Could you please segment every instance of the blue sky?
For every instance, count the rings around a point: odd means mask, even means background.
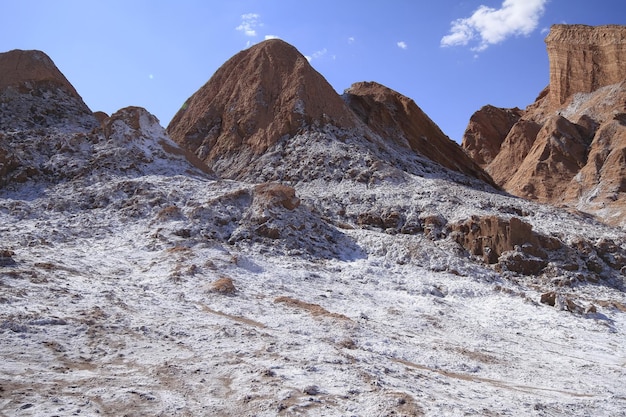
[[[551,23],[610,24],[626,24],[626,0],[479,0],[475,1],[359,0],[264,0],[236,1],[179,0],[175,1],[153,0],[96,1],[78,0],[0,0],[3,18],[0,27],[0,52],[15,49],[39,49],[47,53],[75,87],[91,109],[111,113],[130,104],[145,107],[166,126],[183,102],[207,81],[226,60],[241,50],[268,37],[279,37],[297,47],[340,94],[356,81],[377,81],[411,98],[453,139],[459,141],[472,113],[487,103],[503,107],[526,107],[549,82],[548,62],[544,40]]]

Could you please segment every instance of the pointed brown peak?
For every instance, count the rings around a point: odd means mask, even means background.
[[[334,90],[322,76],[312,68],[307,59],[292,46],[281,40],[273,39],[258,44],[237,54],[218,69],[208,82],[189,98],[170,123],[167,129],[171,137],[177,142],[193,152],[210,165],[219,160],[237,155],[240,160],[256,158],[282,138],[294,136],[299,132],[329,124],[339,127],[353,127],[355,122],[354,117]],[[215,169],[226,177],[234,177],[237,173],[232,171],[234,164]]]
[[[475,161],[483,168],[491,162],[499,153],[502,143],[513,126],[522,116],[524,112],[518,108],[500,108],[488,105],[483,107],[472,115],[463,136],[462,143],[462,147],[470,156]]]
[[[477,178],[490,184],[495,185],[489,176],[473,161],[468,157],[458,144],[449,139],[433,121],[421,110],[413,100],[389,88],[374,82],[358,82],[345,91],[344,98],[354,112],[369,128],[380,136],[401,146],[408,147],[417,153],[449,169]]]
[[[74,96],[79,97],[78,93],[56,66],[49,56],[42,51],[34,50],[14,50],[0,54],[0,90],[4,89],[10,86],[17,87],[20,89],[30,88],[44,84],[50,84],[63,87]]]
[[[99,124],[74,88],[46,54],[40,51],[32,50],[14,50],[0,54],[0,102],[4,103],[0,110],[0,129],[16,129],[47,128],[51,127],[62,128],[69,126],[90,131]]]

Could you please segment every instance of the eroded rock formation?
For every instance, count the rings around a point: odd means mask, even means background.
[[[626,170],[624,166],[626,151],[626,45],[626,26],[591,27],[579,25],[554,25],[546,40],[550,62],[550,84],[510,128],[503,139],[500,129],[503,125],[500,115],[508,110],[493,111],[486,116],[482,109],[472,117],[465,134],[462,146],[492,177],[496,183],[514,195],[569,207],[597,215],[611,224],[626,225]],[[498,143],[502,143],[497,153],[493,153]],[[492,160],[485,159],[484,155],[494,156]]]
[[[476,164],[427,117],[412,100],[377,83],[356,83],[341,97],[293,46],[275,38],[253,46],[229,59],[183,106],[168,126],[167,131],[175,141],[195,154],[221,176],[227,178],[253,180],[257,182],[279,181],[293,183],[318,179],[342,181],[346,179],[370,183],[390,176],[398,179],[407,173],[447,175],[444,171],[460,172],[464,178],[478,179],[493,186],[491,178]]]
[[[562,105],[573,93],[590,93],[601,87],[617,83],[626,79],[626,30],[624,26],[612,25],[596,26],[558,24],[552,26],[549,34],[545,40],[550,63],[550,95],[553,105]]]

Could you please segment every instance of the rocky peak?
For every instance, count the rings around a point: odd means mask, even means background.
[[[488,165],[496,156],[500,151],[502,144],[512,127],[523,116],[523,111],[517,108],[506,109],[500,108],[490,105],[486,105],[472,115],[463,138],[462,146],[474,161],[482,167]]]
[[[344,99],[356,115],[373,131],[387,140],[394,141],[396,145],[409,148],[416,153],[425,157],[449,169],[463,173],[482,180],[488,183],[492,183],[491,178],[466,155],[460,147],[446,136],[436,124],[421,110],[413,100],[389,88],[374,82],[360,82],[352,85],[344,94]]]
[[[79,97],[78,93],[56,66],[49,56],[42,51],[34,50],[14,50],[4,53],[0,53],[0,90],[10,87],[16,87],[25,92],[25,88],[32,87],[44,84],[53,85],[63,88],[76,97]]]
[[[555,105],[562,105],[570,95],[577,93],[590,93],[601,87],[617,83],[626,79],[626,27],[615,25],[595,26],[558,24],[552,26],[549,35],[545,38],[550,64],[550,92],[551,102]]]
[[[224,176],[231,176],[235,174],[229,167],[213,164],[217,159],[235,153],[249,158],[261,154],[285,135],[292,136],[305,129],[330,123],[336,126],[349,127],[354,126],[353,117],[330,85],[294,47],[277,38],[257,44],[237,54],[225,63],[204,86],[191,96],[169,124],[167,131],[174,140],[190,150]]]
[[[13,50],[5,53],[0,53],[0,124],[7,128],[26,128],[60,126],[70,124],[79,125],[85,128],[90,129],[97,126],[97,121],[75,89],[46,54],[36,50]]]

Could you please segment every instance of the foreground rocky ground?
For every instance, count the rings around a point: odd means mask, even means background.
[[[179,154],[162,150],[172,145],[149,116],[139,110],[140,133],[121,121],[107,139],[67,147],[83,170],[58,183],[32,181],[3,189],[0,204],[3,255],[0,270],[0,413],[7,415],[434,415],[619,415],[626,406],[624,340],[626,299],[620,272],[608,264],[621,256],[617,247],[602,253],[601,241],[623,246],[623,233],[593,220],[497,193],[477,190],[436,175],[389,177],[374,183],[342,180],[331,187],[324,181],[288,185],[259,185],[217,179],[193,167]],[[463,223],[476,232],[491,215],[505,222],[499,233],[505,239],[513,218],[531,226],[536,236],[551,236],[552,245],[542,244],[547,254],[540,273],[518,273],[509,258],[541,259],[542,254],[505,246],[493,264],[485,254],[472,254]],[[116,167],[101,155],[118,154]],[[132,168],[122,156],[133,155]]]

